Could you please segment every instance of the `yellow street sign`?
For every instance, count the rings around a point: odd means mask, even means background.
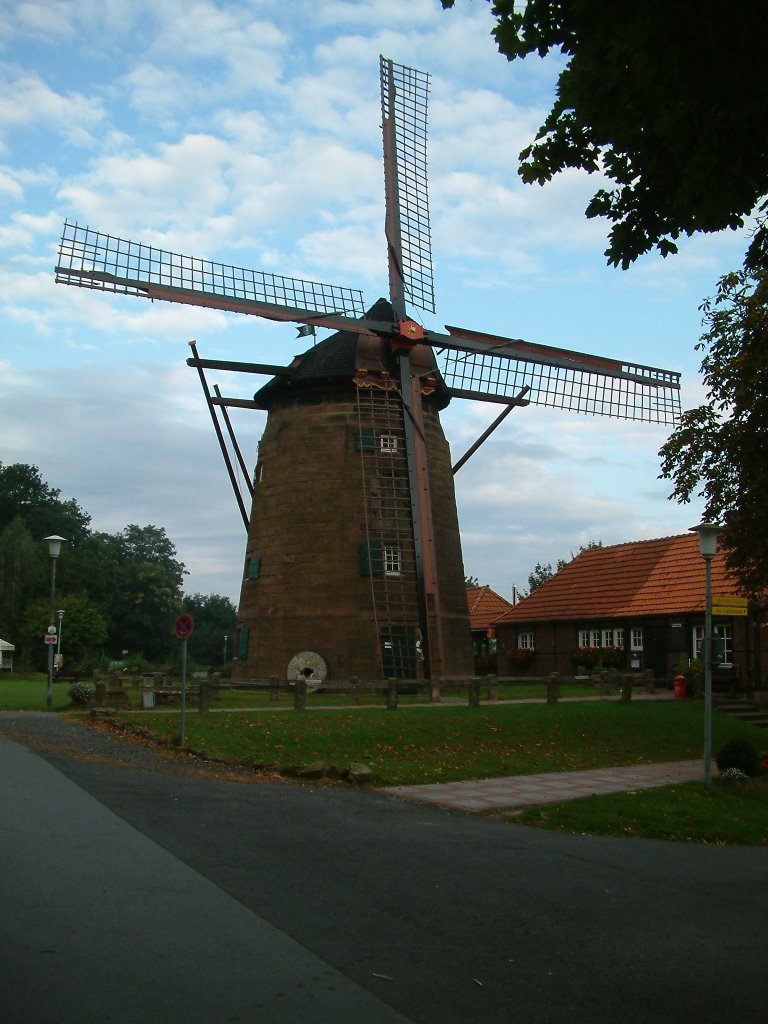
[[[747,598],[737,596],[725,595],[713,595],[712,600],[712,614],[723,616],[747,616]]]

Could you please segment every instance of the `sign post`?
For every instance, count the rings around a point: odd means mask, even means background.
[[[176,620],[174,627],[175,635],[182,640],[182,663],[181,686],[180,733],[180,739],[179,746],[183,749],[185,742],[186,687],[187,649],[187,640],[193,631],[194,625],[192,617],[186,613],[182,613]]]

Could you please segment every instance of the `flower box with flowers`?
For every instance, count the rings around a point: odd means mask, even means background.
[[[512,671],[517,672],[529,667],[532,663],[534,658],[534,652],[531,648],[511,647],[506,650],[506,656]]]

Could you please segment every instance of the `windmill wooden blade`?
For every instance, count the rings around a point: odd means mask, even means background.
[[[398,317],[405,316],[406,301],[434,313],[435,307],[428,194],[426,150],[429,77],[427,73],[395,63],[380,56],[381,89],[386,201],[386,231],[389,261],[390,299]]]
[[[449,336],[426,331],[426,336],[434,347],[443,378],[453,396],[506,404],[526,387],[526,398],[530,403],[594,415],[670,425],[675,423],[680,414],[680,374],[673,371],[458,328],[448,326]]]
[[[287,320],[318,320],[331,327],[343,329],[347,324],[343,318],[358,318],[364,311],[363,295],[359,290],[262,272],[169,252],[149,245],[112,236],[75,223],[65,222],[59,248],[55,277],[57,282],[97,290],[211,307]]]

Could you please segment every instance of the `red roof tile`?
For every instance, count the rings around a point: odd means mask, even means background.
[[[471,630],[485,629],[489,627],[506,612],[514,607],[511,603],[487,586],[467,589],[467,596],[470,619],[470,626]]]
[[[507,611],[497,622],[523,622],[578,619],[608,619],[622,617],[679,614],[705,610],[705,564],[699,552],[698,535],[692,533],[677,536],[585,550],[529,596]],[[723,555],[719,550],[712,563],[712,596],[738,595],[739,591],[735,579],[727,572]]]

